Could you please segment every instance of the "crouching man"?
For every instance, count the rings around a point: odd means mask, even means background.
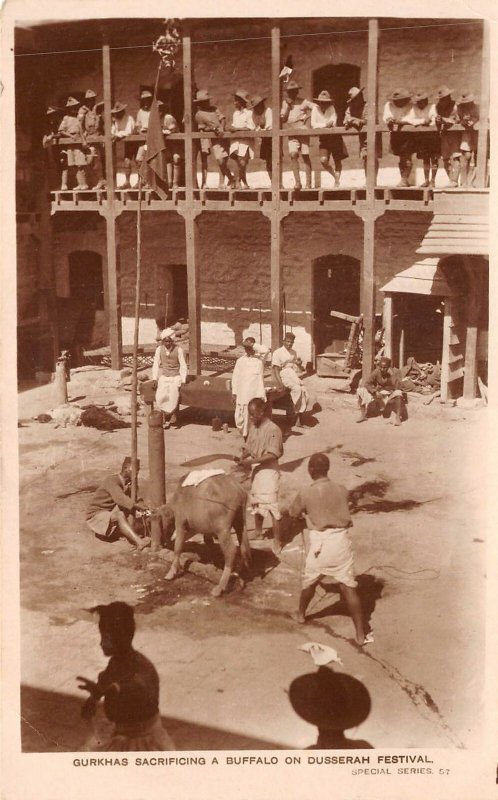
[[[133,503],[130,496],[131,487],[132,461],[131,457],[126,457],[123,462],[121,472],[117,475],[110,475],[102,483],[93,495],[87,510],[86,521],[91,530],[100,538],[112,540],[116,533],[120,534],[139,550],[141,550],[150,544],[150,538],[141,538],[136,534],[134,526],[134,514],[137,510],[146,511],[147,507],[140,501]],[[137,472],[139,465],[137,461]]]
[[[400,426],[401,420],[407,418],[406,404],[401,387],[401,377],[397,369],[392,368],[390,359],[384,356],[380,360],[379,367],[374,370],[357,392],[360,410],[360,418],[356,421],[360,423],[366,421],[369,404],[374,403],[379,411],[385,418],[389,419],[393,410],[395,414],[395,425]]]
[[[328,477],[330,463],[328,457],[323,453],[315,453],[309,459],[308,470],[313,483],[299,491],[289,507],[290,516],[298,517],[304,514],[309,532],[309,548],[306,559],[297,611],[291,615],[295,621],[302,624],[306,621],[306,611],[315,593],[316,588],[323,578],[330,578],[337,582],[350,612],[354,625],[357,644],[362,645],[373,642],[372,632],[366,632],[363,611],[357,589],[357,583],[354,572],[354,559],[348,529],[352,524],[348,502],[348,494],[345,487],[331,481]]]

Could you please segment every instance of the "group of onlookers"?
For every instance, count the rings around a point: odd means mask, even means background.
[[[433,187],[441,158],[452,187],[471,185],[474,175],[478,133],[479,110],[472,93],[466,92],[454,100],[452,88],[440,86],[432,103],[424,89],[413,92],[403,88],[394,90],[385,104],[382,117],[390,132],[390,149],[399,159],[400,187],[409,187],[415,157],[423,162],[424,187]],[[367,155],[366,102],[363,88],[351,87],[348,92],[345,114],[339,118],[334,99],[328,90],[322,90],[311,101],[302,96],[298,82],[291,80],[284,87],[279,122],[289,133],[286,138],[296,190],[301,190],[300,158],[304,167],[305,188],[312,188],[312,165],[310,155],[310,137],[303,133],[306,129],[319,130],[318,145],[321,168],[333,178],[335,188],[340,186],[343,160],[349,156],[343,136],[333,130],[339,127],[358,131],[360,154],[366,172]],[[200,89],[194,94],[194,130],[208,135],[198,140],[201,165],[201,189],[207,185],[208,157],[211,153],[220,171],[220,187],[248,188],[247,164],[255,155],[255,142],[259,133],[272,130],[272,111],[266,104],[266,98],[239,88],[233,94],[234,109],[230,126],[223,112],[213,103],[207,89]],[[62,167],[61,190],[67,190],[70,185],[80,190],[105,187],[103,146],[94,139],[104,133],[103,102],[96,102],[96,93],[89,88],[82,102],[70,96],[62,113],[52,106],[47,109],[48,130],[43,140],[44,147],[56,143],[61,137],[75,140],[74,144],[65,144],[58,149]],[[127,112],[127,105],[117,101],[111,110],[111,133],[115,141],[125,140],[133,134],[147,134],[153,98],[152,92],[144,88],[139,97],[140,107],[135,118]],[[183,142],[173,139],[165,142],[166,175],[162,176],[170,188],[177,188],[181,181],[184,156]],[[134,141],[125,141],[123,167],[125,180],[122,188],[129,188],[134,164],[139,168],[146,156],[147,145]],[[180,131],[180,124],[161,101],[157,102],[162,131],[165,138]],[[262,136],[259,154],[271,179],[272,173],[271,136]],[[382,134],[377,131],[375,142],[375,169],[377,174],[382,151]],[[240,137],[225,137],[227,131],[240,133]]]

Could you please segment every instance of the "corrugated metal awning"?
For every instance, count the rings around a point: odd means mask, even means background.
[[[454,294],[450,288],[439,265],[440,258],[427,258],[418,261],[409,268],[399,273],[385,285],[381,289],[382,292],[397,293],[405,293],[438,296],[440,297],[451,296]]]

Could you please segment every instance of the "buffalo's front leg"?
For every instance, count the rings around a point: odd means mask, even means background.
[[[211,593],[214,596],[219,596],[226,591],[232,571],[236,553],[236,546],[232,541],[230,529],[228,529],[218,534],[218,541],[224,557],[224,568],[218,585],[214,587]]]
[[[180,558],[186,537],[185,526],[182,524],[178,524],[175,532],[176,534],[174,548],[174,557],[170,568],[165,577],[166,580],[173,580],[181,571]]]

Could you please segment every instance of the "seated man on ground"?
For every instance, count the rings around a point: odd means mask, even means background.
[[[129,456],[123,460],[121,471],[118,475],[110,475],[102,483],[93,495],[87,510],[86,521],[91,530],[100,538],[111,539],[117,531],[140,551],[151,543],[149,537],[141,538],[136,534],[134,526],[134,512],[138,510],[146,511],[147,507],[142,501],[133,502],[130,497],[132,468],[132,460]],[[137,473],[139,468],[139,463],[137,459]]]
[[[360,386],[357,392],[360,409],[360,417],[357,422],[366,421],[368,408],[372,402],[385,418],[389,419],[393,410],[395,414],[395,425],[400,426],[402,417],[407,418],[405,401],[401,387],[401,377],[397,369],[392,368],[390,359],[382,356],[378,366],[365,381],[364,386]]]

